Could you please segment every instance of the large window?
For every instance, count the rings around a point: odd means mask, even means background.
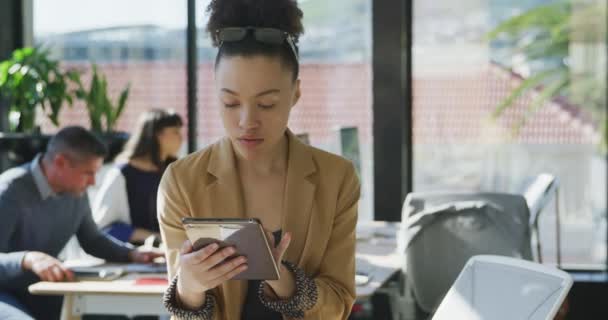
[[[108,78],[109,89],[116,100],[121,89],[130,84],[131,90],[126,109],[115,129],[129,131],[138,115],[147,108],[173,108],[185,117],[187,106],[186,43],[187,1],[156,0],[152,1],[82,1],[68,0],[50,1],[34,0],[34,41],[50,49],[66,68],[77,68],[83,72],[83,79],[90,79],[91,70],[90,63],[94,61]],[[304,14],[305,35],[300,39],[302,97],[292,114],[289,126],[295,133],[307,136],[310,144],[347,157],[356,163],[362,183],[362,196],[360,204],[360,217],[364,220],[373,219],[373,153],[371,98],[371,2],[363,0],[344,0],[334,1],[308,0],[299,2]],[[213,60],[216,54],[204,29],[208,18],[206,10],[210,0],[197,0],[196,5],[197,47],[197,140],[199,149],[219,139],[224,132],[213,97]],[[72,108],[65,108],[61,115],[61,125],[78,124],[89,126],[86,108],[79,102]],[[41,129],[50,134],[58,129],[44,121]],[[67,11],[79,13],[66,15]]]
[[[373,154],[371,92],[371,2],[364,0],[340,0],[334,1],[316,0],[298,1],[304,13],[305,34],[300,40],[302,98],[292,112],[289,127],[295,134],[305,134],[312,145],[347,157],[359,164],[362,189],[359,215],[362,220],[373,220]],[[223,135],[224,131],[219,115],[219,106],[215,105],[213,94],[213,61],[216,51],[211,46],[210,41],[204,29],[208,17],[204,14],[209,1],[199,0],[197,4],[198,48],[198,142],[201,147],[211,143]]]
[[[185,61],[186,39],[186,1],[156,0],[138,0],[120,1],[116,0],[94,1],[59,0],[55,1],[33,0],[34,43],[51,50],[54,58],[60,59],[63,67],[80,70],[86,87],[91,78],[91,63],[97,64],[99,72],[107,76],[108,88],[113,102],[117,101],[121,91],[130,83],[130,92],[124,111],[117,124],[116,130],[130,132],[138,116],[144,111],[151,108],[174,109],[186,120],[186,68]],[[85,106],[80,102],[76,102],[72,108],[64,108],[60,117],[60,126],[79,124],[89,128],[89,119]],[[43,132],[52,133],[59,129],[46,121],[42,127]]]
[[[492,1],[466,0],[455,5],[452,1],[415,1],[413,18],[413,92],[414,190],[472,190],[522,192],[530,181],[540,173],[551,173],[560,180],[559,207],[561,213],[562,260],[568,267],[605,267],[606,255],[606,100],[606,1],[575,1],[568,3],[546,0]],[[550,204],[542,214],[540,230],[544,256],[548,261],[555,260],[555,206]],[[489,34],[499,23],[524,14],[504,27],[507,31],[494,38]],[[523,84],[529,84],[528,89],[511,101],[504,100]]]

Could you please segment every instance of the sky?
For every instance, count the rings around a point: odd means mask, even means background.
[[[153,24],[170,28],[186,28],[187,18],[187,0],[178,0],[33,0],[34,22],[34,35],[39,36],[54,33],[60,33],[115,26]],[[211,0],[196,0],[196,21],[199,28],[206,24],[206,16],[204,11]],[[309,0],[298,0],[300,4]]]
[[[34,34],[38,36],[53,33],[59,33],[114,26],[153,24],[170,28],[186,28],[187,14],[186,0],[105,0],[101,1],[83,0],[33,0]],[[198,0],[197,5],[197,20],[199,26],[203,25],[203,12],[210,0]]]

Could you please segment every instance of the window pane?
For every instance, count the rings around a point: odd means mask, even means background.
[[[574,1],[575,4],[544,0],[490,1],[458,1],[457,7],[452,1],[417,1],[414,5],[413,73],[414,101],[414,187],[416,191],[441,190],[476,190],[521,193],[532,179],[542,172],[551,173],[559,179],[559,208],[561,212],[562,262],[575,267],[605,267],[606,253],[606,72],[606,1]],[[548,205],[542,214],[540,231],[544,260],[556,261],[555,205]],[[512,34],[501,32],[496,39],[488,40],[487,35],[498,23],[523,13],[527,16],[505,26]],[[541,78],[499,112],[498,106],[519,86]]]
[[[295,134],[307,134],[311,145],[352,158],[359,164],[362,184],[362,194],[359,212],[361,219],[372,219],[373,195],[373,173],[371,91],[371,2],[363,0],[339,0],[333,1],[315,0],[299,1],[304,14],[305,33],[300,40],[300,52],[301,64],[300,73],[302,97],[291,113],[289,127]],[[198,98],[199,121],[198,138],[200,147],[210,144],[223,135],[224,131],[219,115],[219,106],[213,90],[213,61],[216,51],[210,44],[210,40],[204,30],[208,17],[204,14],[209,1],[198,0],[197,5],[197,20],[199,35],[197,40],[199,61]]]
[[[173,109],[186,120],[186,74],[185,57],[186,39],[185,35],[186,19],[186,1],[178,2],[168,0],[92,1],[60,0],[54,1],[34,0],[34,39],[36,45],[42,45],[51,50],[53,57],[60,60],[64,68],[81,70],[84,87],[88,89],[92,72],[91,63],[98,64],[98,71],[106,76],[110,99],[115,105],[121,92],[129,84],[130,92],[123,112],[118,121],[115,129],[128,132],[132,130],[139,115],[144,111],[151,108]],[[89,127],[89,118],[85,106],[81,101],[77,101],[72,108],[64,108],[60,117],[60,126],[77,124]],[[59,130],[47,121],[43,121],[42,131],[50,133]]]

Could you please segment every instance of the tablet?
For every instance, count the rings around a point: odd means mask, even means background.
[[[248,269],[233,278],[235,280],[279,280],[279,271],[272,255],[270,245],[267,240],[262,225],[258,219],[248,219],[228,218],[224,219],[214,218],[183,218],[182,222],[188,238],[193,244],[194,251],[213,243],[217,243],[221,249],[228,246],[234,246],[236,251],[234,256],[243,256],[247,257]]]

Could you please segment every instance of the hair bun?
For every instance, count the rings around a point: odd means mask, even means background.
[[[227,27],[246,27],[244,26],[278,28],[291,34],[297,39],[304,32],[302,22],[303,13],[299,7],[296,0],[212,0],[207,8],[209,15],[209,20],[207,26],[207,30],[211,35],[213,40],[213,34],[216,30]]]

